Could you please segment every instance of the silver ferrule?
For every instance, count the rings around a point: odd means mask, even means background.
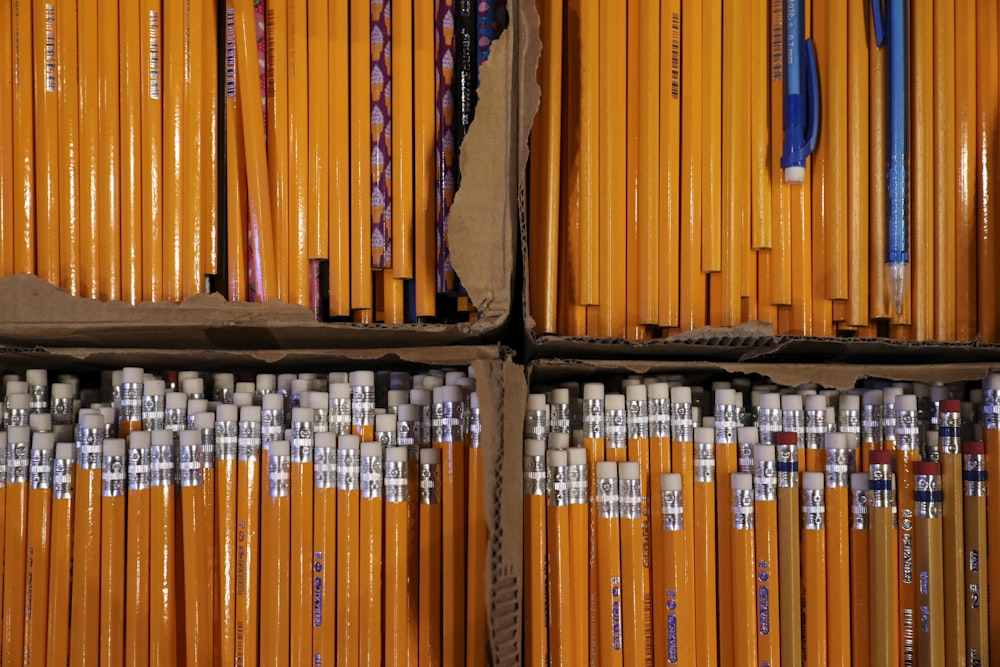
[[[7,447],[0,448],[0,489],[5,488],[7,481],[9,468],[7,464],[9,453],[9,446]]]
[[[469,424],[470,448],[475,449],[479,449],[481,440],[481,433],[482,429],[480,408],[469,408],[468,412],[469,416]]]
[[[823,530],[825,527],[825,509],[823,489],[808,489],[802,488],[800,493],[802,529],[809,530]]]
[[[237,444],[238,460],[242,462],[257,461],[260,457],[262,444],[261,433],[261,424],[256,421],[240,421],[238,424],[238,435]]]
[[[752,531],[754,528],[754,492],[750,489],[732,489],[732,506],[734,526],[735,530],[747,530]]]
[[[853,449],[841,448],[830,448],[826,450],[825,482],[827,488],[847,488],[850,484],[850,476],[855,470],[855,458]]]
[[[861,419],[861,442],[874,444],[883,442],[883,413],[880,405],[865,404],[862,406]]]
[[[30,424],[30,409],[11,408],[8,412],[7,427],[17,427],[21,426],[28,427]]]
[[[462,442],[464,438],[463,426],[464,412],[464,404],[460,402],[446,402],[433,404],[432,430],[433,430],[432,442]]]
[[[320,408],[315,408],[313,411],[313,433],[329,432],[329,410],[325,407]]]
[[[737,472],[744,473],[753,473],[755,469],[754,453],[753,448],[756,443],[744,442],[737,444],[737,461],[738,467]]]
[[[260,429],[262,445],[269,445],[271,442],[284,439],[284,409],[265,410],[261,410],[261,425]]]
[[[605,415],[605,442],[606,448],[617,449],[625,448],[627,445],[627,419],[625,410],[606,410]]]
[[[73,421],[73,399],[69,398],[56,398],[52,400],[51,411],[53,425],[71,424]]]
[[[775,434],[781,430],[782,418],[782,414],[780,408],[759,408],[758,413],[758,428],[761,444],[770,445],[775,445]]]
[[[360,490],[360,451],[349,449],[337,449],[337,486],[338,490],[348,492]]]
[[[582,423],[585,439],[592,439],[599,440],[605,438],[605,427],[604,404],[603,399],[588,399],[583,401],[583,408]]]
[[[805,414],[803,410],[782,410],[782,430],[788,432],[792,432],[796,433],[798,442],[800,446],[804,446],[805,436]]]
[[[795,445],[789,445],[785,444],[776,446],[776,464],[779,488],[798,488],[799,484],[798,447]]]
[[[897,411],[894,429],[896,445],[896,449],[900,451],[919,451],[920,447],[920,429],[916,411]]]
[[[882,430],[882,434],[885,441],[895,442],[896,438],[896,432],[897,414],[893,405],[883,405]]]
[[[618,478],[598,478],[596,481],[596,501],[598,509],[599,518],[604,519],[619,519],[619,499]]]
[[[588,469],[586,464],[571,464],[567,466],[567,472],[569,483],[569,504],[574,505],[585,505],[589,503],[588,482]]]
[[[567,507],[570,503],[570,482],[568,476],[568,466],[550,466],[548,469],[548,505],[551,507]]]
[[[238,459],[239,424],[237,421],[216,421],[215,426],[215,457],[217,461],[233,461]]]
[[[352,422],[354,426],[359,428],[374,425],[375,413],[375,386],[353,386],[351,389],[351,404]]]
[[[339,435],[349,435],[352,431],[352,404],[350,399],[331,398],[328,415],[329,421],[329,431]]]
[[[647,401],[648,410],[649,433],[651,438],[657,438],[666,439],[671,437],[671,411],[672,407],[668,398],[652,398]]]
[[[714,413],[715,419],[715,431],[717,443],[736,443],[738,430],[741,425],[739,418],[739,413],[737,405],[716,404]]]
[[[884,508],[895,507],[896,503],[895,492],[893,485],[893,476],[890,464],[870,464],[869,469],[869,506],[875,508]]]
[[[963,477],[964,495],[971,497],[987,496],[987,484],[988,480],[987,473],[985,456],[980,454],[967,454],[963,456]]]
[[[533,496],[542,496],[546,495],[547,479],[547,474],[545,460],[545,456],[523,456],[523,477],[524,495]]]
[[[75,461],[72,459],[54,459],[52,466],[52,478],[53,498],[56,500],[64,500],[71,499],[74,490],[73,483]]]
[[[809,410],[805,412],[805,425],[804,429],[805,445],[806,449],[819,449],[823,448],[825,435],[828,431],[825,408],[824,410]]]
[[[289,496],[290,492],[290,457],[270,455],[268,458],[268,487],[269,495],[273,498],[284,498]]]
[[[866,489],[853,489],[851,493],[852,497],[851,510],[852,529],[857,530],[865,530],[869,529],[868,493]]]
[[[861,416],[859,410],[851,410],[843,409],[838,412],[838,427],[840,432],[853,434],[860,438],[861,430]]]
[[[116,411],[118,410],[121,394],[121,389],[120,385],[111,385],[110,389],[111,401],[112,405],[115,407]],[[102,388],[102,394],[103,392],[103,386]]]
[[[661,497],[662,530],[669,531],[678,531],[684,529],[684,517],[683,496],[681,490],[661,490]]]
[[[408,485],[408,464],[404,461],[385,461],[385,476],[384,480],[385,496],[386,503],[402,503],[407,502],[409,498]]]
[[[1000,429],[1000,390],[988,389],[984,389],[983,394],[983,402],[982,407],[984,428],[993,430]]]
[[[374,499],[381,498],[383,494],[383,461],[382,456],[360,456],[360,483],[361,497],[367,499]]]
[[[214,469],[216,460],[215,429],[213,428],[200,429],[202,438],[201,441],[201,447],[202,465],[203,469]]]
[[[187,429],[187,421],[186,408],[165,409],[165,423],[164,428],[175,432]]]
[[[116,438],[118,435],[117,423],[113,421],[104,424],[104,428],[103,429],[105,438]]]
[[[103,468],[101,477],[103,497],[122,497],[125,495],[127,476],[126,477],[127,463],[125,456],[105,456],[103,462]]]
[[[293,422],[291,428],[293,432],[290,444],[291,456],[291,462],[299,464],[306,464],[314,462],[314,445],[313,422],[309,421],[302,422]]]
[[[943,517],[943,490],[941,478],[937,475],[914,475],[915,485],[914,494],[916,517],[924,519],[938,519]]]
[[[420,488],[419,493],[419,503],[431,505],[441,503],[441,478],[440,464],[434,463],[420,463],[418,472]]]
[[[127,477],[129,491],[135,491],[147,490],[150,486],[151,476],[151,456],[149,448],[130,448],[128,454],[128,473]]]
[[[431,444],[432,428],[432,409],[431,405],[420,405],[420,411],[421,417],[419,433],[419,442],[421,446],[427,446]]]
[[[776,501],[777,497],[776,493],[778,482],[777,462],[773,460],[761,460],[756,463],[756,467],[754,483],[755,499],[758,501]]]
[[[177,470],[179,473],[179,486],[186,487],[201,486],[204,482],[204,477],[202,465],[201,454],[202,454],[200,445],[181,445],[178,449],[178,459]]]
[[[649,421],[647,401],[643,400],[637,401],[629,401],[626,406],[627,410],[626,424],[627,426],[627,436],[629,440],[649,439]]]
[[[958,455],[961,451],[961,444],[962,438],[961,433],[962,421],[960,412],[945,412],[939,414],[938,421],[938,446],[942,454]]]
[[[155,445],[150,447],[150,468],[151,472],[150,481],[150,486],[155,487],[162,487],[173,486],[174,482],[174,454],[172,445]]]
[[[420,447],[419,434],[419,421],[403,421],[401,420],[397,422],[397,439],[398,445],[407,447],[408,455],[409,460],[415,461],[419,459],[419,451]]]
[[[30,460],[30,446],[28,442],[20,443],[9,443],[7,447],[7,484],[23,483],[28,483]]]
[[[213,390],[213,401],[222,404],[231,404],[233,399],[232,393],[228,387],[216,386]]]
[[[571,433],[572,424],[571,423],[571,412],[569,404],[556,404],[554,403],[549,405],[549,428],[551,433],[563,433],[567,434]]]
[[[318,490],[333,489],[337,489],[338,480],[337,469],[337,449],[334,447],[316,447],[313,454],[314,466],[313,465],[314,488]]]
[[[643,500],[642,494],[641,481],[636,479],[618,479],[619,509],[619,518],[624,519],[641,519],[643,514],[642,510]]]
[[[549,412],[546,408],[541,410],[527,410],[525,417],[524,435],[526,439],[531,439],[546,440],[549,432],[549,424],[548,426]],[[433,421],[436,421],[439,404],[434,404],[435,416]]]
[[[122,422],[142,422],[143,400],[142,391],[143,387],[142,383],[123,383],[121,387],[120,410],[120,418]]]
[[[104,428],[95,428],[89,429],[78,425],[77,432],[77,464],[80,469],[101,469],[102,463],[102,455],[104,436]]]
[[[49,411],[49,390],[47,385],[33,385],[28,387],[29,401],[29,405],[31,413],[44,413]]]
[[[34,449],[30,452],[29,475],[29,482],[31,490],[47,490],[52,488],[53,474],[53,463],[54,451],[50,449]]]
[[[382,446],[384,451],[385,448],[398,446],[398,435],[396,430],[389,431],[375,431],[375,441],[378,441]]]
[[[694,450],[693,470],[695,483],[714,483],[716,466],[715,455],[715,447],[714,443],[695,443]]]
[[[166,421],[165,408],[165,396],[162,394],[153,394],[149,395],[144,395],[142,401],[142,416],[143,430],[147,431],[160,430],[165,428]]]
[[[674,442],[689,442],[693,441],[695,425],[693,415],[693,407],[691,403],[673,403],[671,415],[671,437]]]

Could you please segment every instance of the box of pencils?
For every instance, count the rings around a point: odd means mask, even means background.
[[[292,352],[288,356],[141,350],[9,350],[0,356],[3,391],[0,436],[0,498],[3,625],[0,652],[9,664],[31,655],[32,662],[67,663],[71,657],[118,665],[139,663],[205,665],[265,664],[416,664],[519,665],[520,591],[520,439],[514,457],[504,453],[504,401],[525,401],[524,370],[503,357],[495,346],[383,351]]]
[[[0,186],[0,278],[29,272],[75,296],[105,302],[177,304],[194,295],[219,292],[232,303],[257,302],[295,304],[320,322],[403,325],[411,343],[432,344],[496,340],[510,313],[517,233],[517,196],[526,159],[527,129],[519,122],[520,71],[533,72],[537,51],[523,48],[519,0],[313,1],[240,0],[138,1],[124,5],[88,0],[77,8],[19,5],[0,20]],[[261,322],[305,317],[260,311]],[[128,324],[136,318],[127,309],[112,313]],[[367,335],[391,343],[376,326]]]
[[[991,620],[1000,608],[995,594],[999,573],[982,559],[1000,537],[985,518],[998,499],[987,490],[1000,470],[1000,375],[986,363],[877,366],[824,366],[667,362],[547,361],[532,363],[524,417],[524,647],[526,665],[565,664],[814,664],[985,664],[998,648]]]

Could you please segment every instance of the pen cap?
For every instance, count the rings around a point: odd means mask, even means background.
[[[145,449],[150,447],[151,443],[151,434],[147,431],[133,431],[128,438],[128,447],[131,449]]]
[[[239,407],[235,404],[220,404],[216,406],[216,420],[222,422],[230,422],[237,421],[239,417]]]

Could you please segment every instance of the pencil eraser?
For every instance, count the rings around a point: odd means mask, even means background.
[[[337,443],[338,449],[347,450],[356,450],[360,449],[360,440],[359,436],[352,434],[338,435]]]
[[[25,376],[27,384],[30,386],[48,386],[48,372],[44,369],[28,369]]]
[[[338,371],[328,372],[327,380],[328,378],[328,384],[336,384],[349,383],[349,377],[348,373]]]
[[[458,384],[458,380],[466,378],[466,373],[463,371],[454,370],[452,371],[446,371],[444,378],[446,384],[452,385],[453,384]]]
[[[333,449],[337,447],[337,434],[330,432],[319,432],[314,435],[314,446],[317,448]]]
[[[184,380],[182,387],[182,391],[188,395],[195,394],[204,395],[204,382],[202,378],[198,377],[188,379]]]
[[[425,375],[422,384],[423,388],[430,390],[444,385],[444,380],[443,376],[433,375]]]
[[[755,443],[759,442],[759,435],[757,427],[739,427],[737,430],[737,434],[738,442],[743,443]]]
[[[7,382],[5,389],[5,395],[20,394],[27,394],[29,390],[28,383],[20,380],[12,380]]]
[[[162,396],[165,392],[165,381],[158,379],[152,379],[150,380],[144,380],[143,385],[143,393],[147,396]]]
[[[893,404],[896,412],[916,411],[918,403],[916,395],[910,394],[900,394],[895,400]]]
[[[305,406],[314,410],[319,409],[327,409],[329,406],[329,393],[325,391],[312,391],[307,394],[305,402]]]
[[[291,421],[294,423],[301,423],[308,422],[310,423],[314,421],[314,413],[313,409],[304,407],[292,408]]]
[[[234,392],[248,393],[252,395],[256,393],[256,384],[253,382],[245,381],[235,382]]]
[[[839,401],[839,406],[842,411],[856,411],[860,410],[860,397],[855,394],[842,394]]]
[[[720,380],[711,382],[711,391],[717,395],[717,391],[721,389],[733,389],[732,382]]]
[[[556,388],[551,391],[550,402],[554,404],[568,404],[570,400],[569,390],[565,388]]]
[[[670,390],[670,399],[673,404],[688,404],[692,402],[692,395],[691,388],[687,386],[673,386]]]
[[[715,432],[713,428],[699,426],[693,429],[693,440],[697,443],[714,443],[715,439]]]
[[[776,457],[774,446],[768,445],[754,445],[754,461],[773,461]]]
[[[389,447],[385,449],[385,458],[386,462],[406,462],[408,459],[408,447]]]
[[[856,472],[851,474],[850,481],[850,488],[855,491],[860,491],[867,490],[869,485],[869,477],[867,472]]]
[[[51,432],[37,432],[32,435],[31,442],[31,450],[50,450],[55,448],[56,439],[55,438],[55,434]],[[105,443],[109,442],[105,439]]]
[[[760,406],[762,409],[775,410],[781,410],[781,395],[774,392],[767,392],[760,395]]]
[[[345,400],[350,398],[351,394],[351,385],[348,383],[333,383],[329,385],[329,393],[331,400]]]
[[[736,391],[730,388],[723,388],[715,390],[715,405],[735,405],[736,397]]]
[[[426,447],[419,450],[419,463],[425,465],[432,464],[436,464],[440,465],[442,458],[441,450],[431,447]]]
[[[173,446],[174,438],[174,432],[166,429],[157,429],[150,432],[151,446],[157,447],[168,446]]]
[[[939,401],[939,413],[961,413],[961,402],[957,400],[949,399]]]
[[[65,383],[53,383],[50,390],[52,399],[67,400],[73,398],[73,390],[72,385]]]
[[[193,413],[193,425],[194,429],[201,430],[214,429],[215,423],[215,413],[208,410],[204,411]]]
[[[262,409],[271,411],[284,410],[284,395],[277,393],[268,393],[263,395],[262,400]]]
[[[625,391],[628,387],[633,385],[642,384],[642,380],[641,376],[629,376],[621,381],[621,386],[623,393],[627,393]]]
[[[187,370],[185,371],[181,371],[176,374],[176,381],[179,386],[183,385],[183,382],[188,379],[196,377],[199,375],[197,371]]]
[[[882,450],[874,450],[869,453],[869,461],[870,465],[891,465],[894,457],[890,451]]]
[[[213,386],[217,389],[229,389],[231,392],[235,386],[235,377],[233,373],[225,372],[215,372],[212,377]]]
[[[69,442],[57,442],[55,447],[54,456],[55,459],[64,460],[76,460],[75,452],[76,448],[75,443]]]
[[[30,407],[30,401],[31,397],[26,393],[19,393],[15,394],[8,394],[7,399],[7,403],[12,410],[28,410]]]
[[[636,480],[640,479],[640,467],[638,462],[620,462],[618,465],[618,475],[619,479]]]
[[[391,432],[397,430],[397,415],[393,414],[383,414],[381,415],[377,415],[375,419],[375,431],[380,432]]]
[[[647,385],[647,394],[649,399],[654,400],[669,400],[670,396],[670,387],[668,383],[660,382],[654,382]]]
[[[29,416],[29,427],[33,432],[48,431],[52,431],[52,415],[49,413],[31,413]]]
[[[80,427],[86,429],[103,429],[105,422],[103,415],[99,413],[95,414],[93,413],[83,414],[81,410],[79,421]]]
[[[715,424],[715,420],[714,416],[704,416],[700,421],[701,426],[703,427],[712,429],[714,432]],[[701,412],[696,408],[692,408],[693,415],[697,412]],[[696,421],[694,418],[691,420]]]
[[[972,455],[985,455],[985,449],[984,444],[982,441],[970,440],[962,443],[962,450],[963,454]]]
[[[468,395],[469,401],[470,409],[475,409],[479,408],[479,399],[477,391],[473,391]]]
[[[895,400],[905,393],[901,387],[891,386],[893,387],[887,387],[883,389],[883,404],[888,405],[895,405]],[[897,405],[896,409],[899,409]]]
[[[847,440],[845,433],[833,432],[824,433],[824,443],[826,449],[844,449],[848,448]]]
[[[196,430],[188,430],[186,429],[179,432],[178,438],[180,446],[194,446],[201,445],[202,441],[201,432]]]
[[[310,390],[311,384],[311,380],[295,379],[291,383],[290,391],[293,396],[299,396],[301,401],[301,395]]]
[[[870,405],[877,406],[883,404],[883,394],[881,390],[865,390],[862,395],[862,403],[865,405]]]
[[[625,410],[626,403],[624,394],[613,393],[605,394],[605,409],[608,411],[619,410],[617,411]]]
[[[103,441],[103,456],[124,457],[126,453],[126,443],[125,439],[119,438],[108,438]]]
[[[553,432],[548,434],[548,449],[567,449],[570,445],[570,434]]]
[[[903,394],[914,394],[914,383],[905,381],[897,381],[892,384],[892,387],[901,389]]]
[[[916,461],[914,464],[914,475],[926,475],[928,476],[933,475],[941,476],[941,465],[939,462],[923,461]]]
[[[105,425],[112,424],[116,424],[116,413],[114,408],[110,406],[103,406],[100,408],[100,412],[103,418]]]
[[[583,396],[584,400],[600,400],[604,398],[605,394],[605,388],[603,384],[599,383],[586,383],[583,387]]]
[[[420,388],[416,388],[410,390],[410,403],[419,406],[427,406],[431,405],[432,394],[430,390]]]
[[[587,465],[587,453],[584,448],[577,446],[573,446],[565,450],[568,454],[568,465]]]
[[[812,395],[806,395],[804,398],[804,406],[807,411],[816,411],[825,410],[827,407],[827,399],[824,395],[814,394]]]
[[[256,377],[255,390],[259,392],[272,392],[276,390],[277,386],[277,377],[273,374],[258,374]]]
[[[465,398],[465,391],[460,387],[452,385],[444,385],[433,389],[433,397],[434,403],[456,403],[463,402]]]
[[[190,415],[208,411],[209,403],[207,399],[190,399],[187,404],[187,414]]]
[[[950,388],[941,384],[936,384],[931,386],[929,391],[931,400],[938,403],[950,399]]]
[[[805,166],[792,166],[784,168],[784,174],[785,182],[789,184],[802,184],[805,180]]]
[[[802,386],[797,389],[796,393],[804,398],[804,399],[810,396],[814,396],[818,394],[817,389],[809,386]]]
[[[778,445],[788,446],[793,445],[798,445],[798,437],[797,433],[788,431],[780,431],[775,434],[775,443]]]
[[[238,421],[239,410],[239,406],[232,404],[220,404],[216,406],[216,420],[222,422]]]
[[[527,409],[530,411],[536,411],[545,410],[547,406],[545,395],[540,393],[533,393],[528,395],[527,402]]]
[[[396,406],[407,403],[409,400],[409,390],[405,389],[400,389],[396,390],[389,390],[387,394],[387,405],[390,407]]]
[[[187,394],[180,392],[170,392],[166,394],[166,408],[169,410],[186,410],[188,398]]]
[[[753,486],[753,476],[749,473],[733,473],[730,478],[731,482],[731,488],[734,490],[752,490]]]
[[[419,406],[408,403],[397,406],[397,426],[399,421],[412,422],[420,420],[421,416]]]
[[[32,435],[29,427],[25,426],[7,426],[7,433],[8,443],[30,443]],[[100,426],[103,427],[103,422]]]
[[[647,401],[647,390],[645,385],[641,384],[633,384],[625,387],[625,394],[627,401],[631,402],[634,401]]]
[[[741,392],[737,392],[734,397],[735,399],[733,404],[740,408],[744,408],[744,396]]]
[[[546,462],[548,467],[559,467],[568,465],[568,452],[564,449],[550,449],[546,453]]]
[[[786,394],[781,396],[781,408],[786,411],[799,411],[803,410],[803,397],[798,394]]]
[[[536,457],[545,455],[546,447],[545,441],[536,439],[525,439],[523,446],[523,455]]]
[[[275,440],[270,443],[268,450],[269,456],[276,457],[289,457],[291,452],[289,442],[286,440]]]
[[[810,490],[820,490],[824,488],[825,478],[824,473],[816,472],[803,472],[801,478],[801,484],[802,488]]]
[[[661,476],[661,489],[665,491],[680,491],[682,488],[682,476],[678,473],[663,473]]]
[[[383,454],[383,449],[381,443],[377,442],[365,442],[360,445],[361,455],[364,458],[382,458]]]
[[[132,431],[128,438],[128,446],[132,449],[144,449],[150,447],[151,441],[150,432],[146,431]]]
[[[240,406],[240,414],[239,421],[244,422],[260,422],[262,414],[261,407],[254,405]]]

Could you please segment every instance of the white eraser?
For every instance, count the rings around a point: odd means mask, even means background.
[[[7,403],[12,410],[28,410],[30,407],[30,403],[31,397],[26,393],[19,393],[15,394],[9,394],[7,397]]]
[[[548,434],[548,449],[567,449],[570,445],[570,434],[553,432]]]
[[[883,388],[883,403],[886,405],[895,405],[895,399],[904,394],[904,390],[901,387],[894,386],[890,387]]]
[[[837,432],[829,432],[824,435],[824,443],[826,449],[846,449],[848,446],[846,434]]]
[[[732,389],[733,387],[732,383],[728,381],[717,380],[712,382],[710,387],[712,392],[716,395],[718,390],[723,389]]]
[[[235,385],[235,377],[233,373],[223,372],[218,372],[213,374],[213,380],[212,378],[213,386],[217,389],[227,389],[233,392]]]
[[[385,449],[385,458],[386,462],[406,462],[408,459],[408,447],[389,447]]]
[[[146,431],[132,431],[128,438],[128,446],[132,449],[144,449],[149,447],[151,443],[150,432]]]
[[[397,430],[397,415],[393,414],[383,414],[381,415],[377,415],[375,419],[375,432],[389,432]]]
[[[182,383],[182,391],[187,394],[204,394],[204,382],[202,378],[198,377],[187,379]]]
[[[27,394],[29,390],[29,387],[27,382],[19,380],[12,380],[7,382],[5,389],[5,395],[20,394]]]
[[[916,395],[910,394],[900,394],[895,400],[893,405],[896,412],[916,411],[918,403]]]
[[[260,422],[262,414],[260,406],[250,405],[245,406],[241,406],[239,421],[246,422]]]
[[[55,449],[54,458],[61,460],[75,460],[75,443],[69,442],[57,442]]]
[[[782,402],[780,394],[773,392],[768,392],[760,394],[760,406],[762,409],[775,410],[780,410]]]
[[[383,452],[381,443],[377,442],[365,442],[361,444],[361,456],[365,458],[382,458]]]
[[[420,407],[408,403],[397,406],[397,426],[399,421],[412,422],[416,421],[420,419]]]
[[[627,401],[631,402],[634,401],[647,401],[647,390],[645,385],[641,384],[631,384],[625,388],[625,393]]]
[[[199,446],[202,442],[201,432],[196,430],[183,430],[179,432],[178,438],[180,446]]]
[[[663,473],[661,476],[661,489],[665,491],[680,491],[682,488],[682,476],[678,473]]]
[[[114,408],[110,406],[103,406],[99,409],[103,418],[105,425],[111,424],[115,424],[116,420],[116,414]]]
[[[465,371],[446,371],[444,378],[446,384],[457,384],[457,380],[461,378],[465,378],[466,376]]]
[[[33,434],[31,441],[31,450],[51,450],[55,448],[55,434],[51,432],[37,432]],[[107,447],[107,443],[113,440],[111,438],[104,441],[105,450]],[[124,441],[122,441],[123,451],[124,449]]]
[[[387,405],[390,407],[398,406],[409,402],[409,390],[403,389],[399,389],[397,390],[389,390],[387,394]]]
[[[329,406],[329,393],[325,391],[313,391],[308,393],[305,407],[313,409],[327,409]]]
[[[598,461],[596,464],[596,477],[599,479],[618,479],[618,463],[607,461]]]
[[[172,431],[165,429],[159,429],[151,431],[150,435],[151,441],[151,446],[163,447],[164,446],[173,446],[174,436]]]
[[[759,435],[757,427],[738,427],[737,432],[738,442],[743,443],[755,443],[759,442]]]
[[[605,388],[603,384],[599,383],[585,383],[583,389],[583,396],[584,400],[602,400],[605,395]]]
[[[423,381],[422,385],[424,389],[432,390],[437,387],[445,385],[444,377],[439,375],[425,375]]]
[[[316,448],[333,449],[337,447],[337,434],[328,431],[326,432],[320,432],[315,434],[314,439],[314,445]]]
[[[313,409],[304,407],[292,408],[291,420],[293,423],[314,422],[314,413]]]
[[[753,486],[753,476],[749,473],[737,473],[731,473],[731,488],[735,490],[752,490]]]
[[[789,184],[802,184],[805,180],[805,166],[791,166],[784,169],[784,174],[785,182]]]
[[[620,462],[618,465],[618,475],[620,479],[635,480],[640,480],[640,465],[636,462]]]
[[[547,406],[546,398],[545,394],[539,393],[533,393],[528,395],[527,402],[527,409],[530,411],[538,411],[545,410]],[[435,402],[437,402],[436,397],[435,398]]]
[[[608,411],[619,410],[625,410],[626,403],[624,394],[610,393],[605,395],[605,409]]]
[[[202,412],[206,412],[209,407],[209,403],[207,399],[190,399],[187,404],[186,410],[188,415],[193,415]]]
[[[451,385],[445,385],[433,388],[433,400],[435,404],[446,403],[459,403],[464,401],[465,395],[463,390],[459,387]]]
[[[239,413],[239,406],[232,404],[220,404],[216,406],[216,417],[217,421],[226,422],[237,421]]]
[[[44,369],[28,369],[26,372],[26,381],[29,386],[48,386],[48,372]]]
[[[198,371],[187,370],[185,371],[181,371],[177,373],[177,382],[178,386],[182,385],[184,381],[190,378],[198,377]]]
[[[562,388],[556,388],[551,391],[550,402],[554,404],[568,404],[570,400],[570,397],[568,389]]]
[[[282,410],[284,409],[284,395],[277,393],[268,393],[263,395],[262,400],[262,409],[271,411]]]
[[[714,443],[715,439],[715,432],[713,428],[701,427],[694,427],[693,432],[694,442],[701,444],[710,443]]]
[[[816,472],[803,472],[801,475],[801,485],[803,489],[814,490],[820,490],[824,489],[825,479],[824,473]]]
[[[80,413],[79,422],[80,426],[85,429],[103,429],[105,422],[103,415],[91,413],[85,414]]]
[[[546,453],[546,462],[548,467],[559,467],[568,465],[568,452],[564,449],[550,449]]]
[[[426,447],[419,450],[419,463],[425,465],[432,464],[436,464],[440,465],[442,458],[441,450],[431,447]]]
[[[51,395],[52,399],[71,399],[73,396],[73,390],[72,385],[65,383],[55,383],[51,385]]]
[[[52,431],[52,415],[49,413],[31,413],[29,416],[29,427],[33,432],[46,431]]]
[[[869,485],[869,474],[866,472],[856,472],[851,474],[850,483],[850,488],[853,490],[867,490]]]
[[[143,393],[147,396],[159,396],[165,394],[165,381],[158,379],[150,379],[148,380],[144,379],[143,384]]]
[[[289,442],[286,440],[277,440],[269,442],[268,455],[274,457],[290,457],[291,450]]]
[[[7,429],[7,437],[9,443],[30,443],[32,435],[29,427],[25,426],[9,426]],[[100,427],[103,427],[103,419],[101,424]]]
[[[714,416],[705,416],[700,420],[701,427],[708,428],[714,431],[715,427],[715,420]]]
[[[804,405],[806,411],[814,411],[825,410],[828,404],[826,396],[817,394],[805,396]]]
[[[410,403],[419,406],[427,406],[431,405],[432,395],[431,391],[423,388],[416,388],[410,390]]]
[[[781,396],[781,408],[786,411],[799,411],[803,410],[803,399],[801,395],[795,394],[786,394]]]
[[[191,413],[189,410],[189,415],[193,414],[193,427],[198,430],[214,429],[215,413],[206,410],[201,412]]]
[[[477,391],[473,391],[468,395],[469,401],[470,409],[475,409],[479,408],[479,399]]]
[[[585,448],[575,446],[565,450],[568,454],[568,461],[569,465],[585,465],[587,462],[587,453]]]
[[[276,376],[273,374],[258,374],[256,377],[255,390],[259,392],[272,392],[276,390],[277,380]]]
[[[855,394],[842,394],[839,402],[839,406],[842,411],[856,411],[860,410],[860,397]]]
[[[862,403],[865,405],[872,405],[874,406],[883,404],[883,394],[881,390],[865,390],[862,395]]]
[[[669,400],[670,396],[670,387],[668,383],[660,382],[656,381],[647,385],[647,394],[649,399],[654,400],[662,400],[664,399]]]
[[[360,440],[359,436],[352,434],[339,435],[337,442],[338,449],[349,450],[355,450],[360,449]]]
[[[171,392],[166,395],[166,401],[165,405],[168,410],[186,410],[188,398],[187,394],[180,392]]]
[[[252,395],[256,393],[256,385],[254,382],[246,381],[242,381],[240,382],[236,382],[234,388],[234,392],[239,393],[248,393]]]
[[[723,388],[715,390],[715,405],[736,405],[736,391],[730,388]]]
[[[776,458],[774,445],[754,445],[754,457],[755,461],[772,461]]]
[[[301,395],[309,390],[311,385],[311,380],[296,379],[291,382],[291,394],[294,396],[299,396],[301,401]]]
[[[546,449],[546,445],[545,441],[536,439],[525,439],[523,446],[524,456],[544,456]]]
[[[686,386],[673,386],[670,390],[670,399],[673,404],[688,404],[692,402],[692,395],[691,388]]]
[[[348,383],[331,383],[329,386],[329,394],[332,401],[334,399],[343,400],[351,398],[351,385]]]

